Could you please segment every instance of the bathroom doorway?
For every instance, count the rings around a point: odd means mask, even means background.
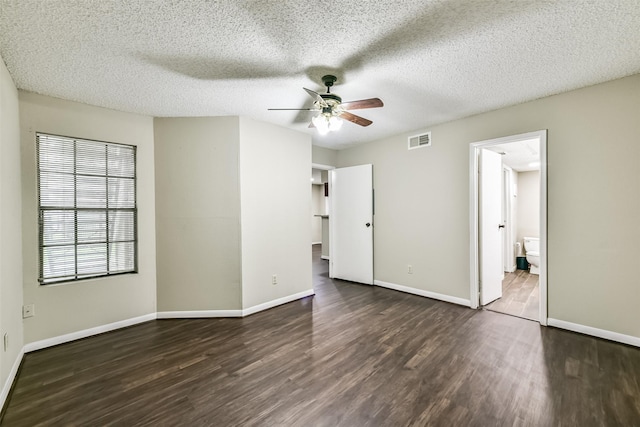
[[[546,326],[547,318],[546,245],[546,130],[473,143],[470,147],[470,177],[471,281],[471,306],[537,321]]]

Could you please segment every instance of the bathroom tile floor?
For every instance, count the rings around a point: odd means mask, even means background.
[[[539,320],[539,276],[531,274],[526,270],[517,270],[511,273],[505,272],[505,276],[502,283],[503,294],[501,298],[485,306],[484,308],[491,311],[498,312],[524,318],[537,321]]]

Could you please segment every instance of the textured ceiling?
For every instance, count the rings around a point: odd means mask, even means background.
[[[540,164],[539,141],[536,137],[535,139],[526,140],[508,143],[487,147],[487,149],[501,154],[503,164],[519,172],[538,170],[540,169]],[[532,163],[537,163],[537,165],[532,165]]]
[[[70,1],[0,0],[0,52],[17,86],[24,90],[109,108],[155,116],[208,116],[241,115],[311,133],[316,145],[338,149],[443,122],[640,72],[640,0],[441,0],[309,1],[291,0],[216,0],[166,1],[134,0]],[[385,107],[355,112],[374,121],[367,129],[347,122],[340,132],[322,136],[307,128],[310,112],[267,111],[267,108],[306,108],[314,102],[301,87],[324,91],[319,78],[330,71],[340,78],[333,90],[346,101],[379,96]]]

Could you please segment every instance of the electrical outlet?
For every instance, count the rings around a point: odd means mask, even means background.
[[[27,318],[35,316],[35,306],[34,304],[30,304],[28,305],[24,305],[23,308],[23,318]]]
[[[408,265],[408,269],[407,270],[408,274],[413,274],[413,269],[412,265]]]
[[[4,351],[6,352],[8,348],[9,344],[9,338],[8,333],[5,333],[3,339]]]
[[[275,274],[273,275],[272,276],[272,285],[277,285],[277,275]]]

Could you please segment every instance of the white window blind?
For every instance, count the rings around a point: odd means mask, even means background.
[[[136,147],[132,146],[36,133],[38,172],[40,275],[40,283],[48,284],[137,271],[137,219],[136,196]]]

